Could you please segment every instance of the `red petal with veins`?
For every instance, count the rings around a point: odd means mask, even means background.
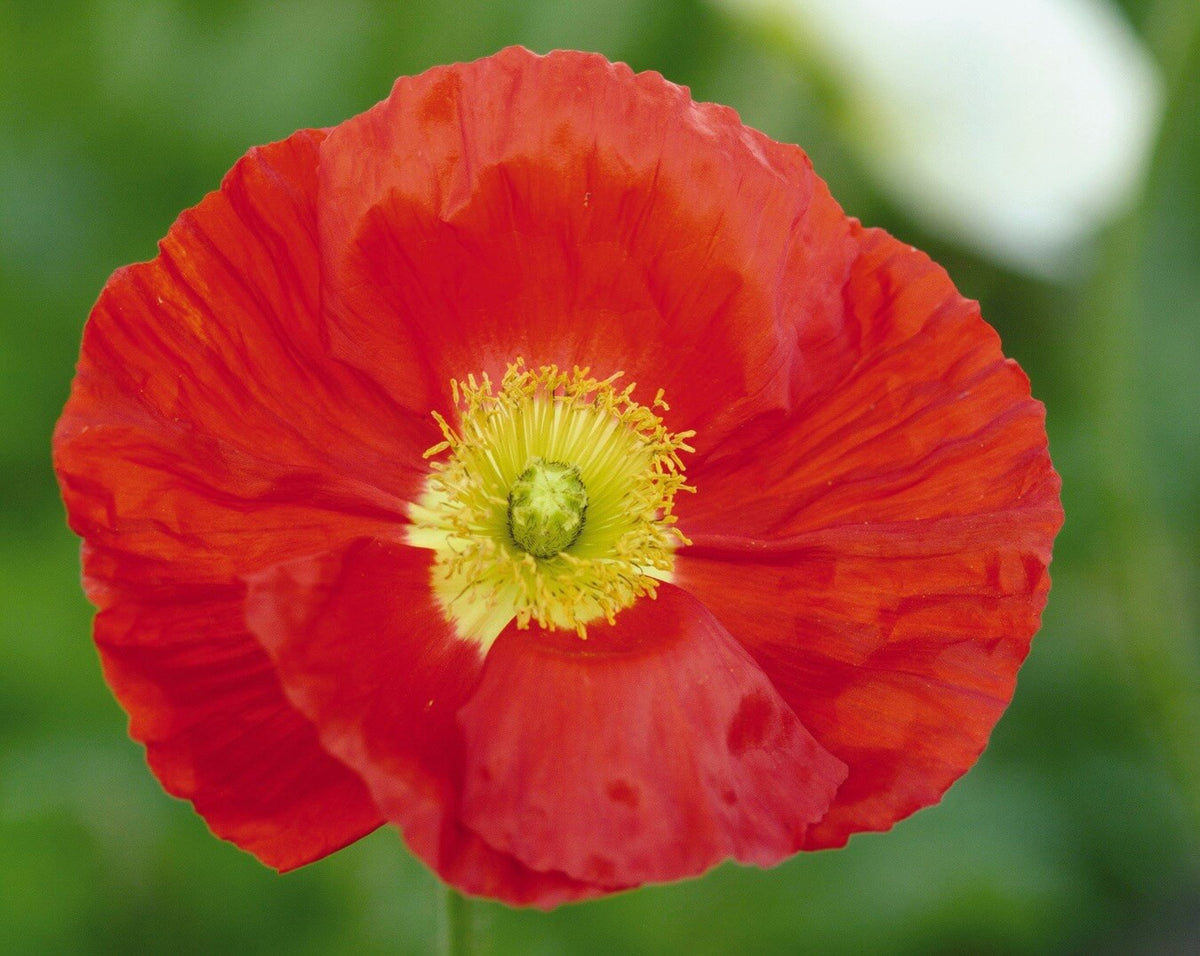
[[[836,336],[799,353],[789,405],[744,422],[740,431],[713,454],[701,453],[688,462],[688,474],[698,493],[678,498],[676,511],[689,534],[772,540],[815,529],[844,525],[925,520],[952,515],[986,514],[1016,504],[1033,509],[1057,504],[1058,483],[1050,466],[1042,405],[1031,398],[1028,379],[1016,364],[1004,358],[996,332],[980,318],[978,305],[961,297],[940,266],[883,232],[854,227],[860,250],[842,293],[845,304]],[[818,384],[806,369],[819,365],[827,381]]]
[[[323,746],[361,776],[383,814],[401,828],[411,849],[444,877],[463,890],[512,902],[547,906],[620,888],[613,880],[601,886],[575,880],[549,866],[536,870],[480,839],[459,819],[464,755],[455,715],[478,685],[483,661],[476,645],[457,639],[437,606],[429,588],[430,552],[382,541],[361,540],[339,553],[292,561],[253,576],[246,611],[251,628],[272,657],[290,700],[318,726]]]
[[[323,133],[308,131],[250,153],[229,173],[221,189],[181,216],[162,243],[159,258],[120,270],[111,278],[89,318],[72,395],[54,434],[55,461],[73,527],[100,553],[88,571],[94,587],[118,577],[157,584],[161,576],[208,582],[228,581],[241,571],[396,525],[425,473],[420,452],[439,438],[434,422],[398,410],[366,377],[330,359],[318,327],[319,277],[315,218],[316,164]]]
[[[241,572],[332,546],[366,532],[394,531],[422,470],[419,451],[436,438],[436,428],[395,408],[364,375],[329,360],[318,325],[319,282],[315,216],[317,155],[324,134],[308,131],[250,153],[199,206],[181,215],[153,261],[117,271],[89,318],[73,392],[54,436],[54,457],[72,527],[85,539],[85,587],[101,609],[95,632],[114,691],[131,716],[131,734],[147,744],[151,764],[169,791],[192,799],[214,829],[279,867],[297,866],[355,838],[381,821],[359,780],[322,750],[310,725],[286,702],[269,661],[241,624]]]
[[[382,821],[362,782],[319,746],[313,726],[285,703],[272,662],[242,626],[242,592],[239,587],[212,588],[159,605],[123,602],[97,615],[95,634],[108,682],[130,715],[130,735],[146,745],[149,764],[168,792],[191,801],[217,835],[234,842],[277,870],[291,869],[327,855],[378,827]]]
[[[385,384],[397,401],[415,409],[446,408],[449,378],[488,372],[496,379],[517,355],[534,365],[588,366],[602,378],[620,369],[645,389],[644,403],[663,387],[682,427],[698,429],[697,441],[708,447],[756,410],[785,401],[798,313],[812,316],[815,335],[841,307],[840,290],[854,252],[847,222],[799,148],[780,145],[741,125],[732,109],[692,102],[686,90],[652,73],[637,74],[594,55],[561,52],[544,58],[511,48],[491,58],[399,80],[387,101],[333,130],[322,149],[320,221],[326,312],[336,353]]]
[[[666,585],[655,600],[644,600],[618,616],[616,626],[593,626],[584,642],[572,633],[508,630],[492,647],[479,689],[458,715],[467,747],[462,819],[493,846],[508,851],[534,869],[559,869],[588,882],[630,885],[696,874],[727,858],[768,867],[802,847],[808,826],[822,817],[845,773],[845,766],[817,744],[751,659],[696,600]]]
[[[1031,517],[1000,514],[987,518],[955,518],[925,523],[919,536],[902,525],[836,528],[737,551],[698,544],[677,566],[678,585],[704,597],[710,612],[744,644],[815,738],[851,769],[825,820],[808,834],[807,848],[840,845],[855,831],[887,829],[904,816],[939,799],[947,787],[974,763],[1012,695],[1017,669],[1026,656],[1049,586],[1038,530],[1014,531],[1012,521]]]
[[[1049,463],[1041,404],[1031,399],[1025,375],[1001,354],[997,337],[933,262],[885,234],[856,229],[863,247],[845,291],[847,332],[828,347],[822,363],[844,369],[836,388],[813,390],[806,379],[793,383],[794,410],[747,424],[746,445],[769,435],[762,454],[702,458],[688,470],[698,494],[679,501],[680,526],[696,543],[679,554],[676,583],[701,597],[721,622],[744,643],[817,739],[851,768],[827,819],[809,835],[808,847],[840,845],[856,830],[881,829],[936,799],[975,761],[1009,699],[1046,599],[1051,545],[1062,520],[1058,480]]]
[[[770,866],[802,846],[808,825],[822,818],[846,767],[818,746],[749,657],[697,602],[671,587],[619,616],[616,626],[596,626],[586,643],[573,634],[509,630],[497,640],[484,664],[475,647],[454,637],[428,591],[429,555],[404,546],[363,540],[339,555],[293,561],[253,577],[248,605],[250,625],[274,659],[289,697],[320,729],[322,743],[366,780],[376,804],[403,829],[412,849],[459,887],[516,902],[549,905],[626,886],[697,873],[728,857]]]

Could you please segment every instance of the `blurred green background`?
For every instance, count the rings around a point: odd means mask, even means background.
[[[385,96],[395,76],[490,53],[509,43],[596,50],[690,86],[696,98],[727,103],[774,138],[803,144],[847,211],[929,250],[984,310],[1044,401],[1068,519],[1056,550],[1050,606],[1014,700],[982,761],[941,802],[882,835],[859,835],[846,850],[798,857],[769,872],[725,866],[701,879],[544,913],[481,906],[485,950],[499,953],[1186,952],[1200,943],[1200,652],[1196,636],[1200,565],[1200,51],[1195,0],[1125,0],[1121,8],[1163,66],[1170,98],[1147,182],[1135,208],[1108,225],[1087,268],[1063,281],[1024,278],[926,233],[883,198],[846,141],[828,83],[813,82],[787,44],[697,0],[474,2],[273,2],[0,1],[0,953],[427,952],[435,935],[437,884],[389,829],[285,878],[211,836],[189,807],[162,794],[100,676],[78,577],[78,542],[66,529],[49,463],[49,433],[66,396],[85,316],[109,273],[124,263],[148,258],[178,212],[199,200],[246,149],[305,126],[334,125]]]

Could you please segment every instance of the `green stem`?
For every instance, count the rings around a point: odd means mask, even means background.
[[[469,956],[476,952],[474,909],[472,902],[453,888],[448,886],[443,888],[440,927],[439,952],[447,956]]]

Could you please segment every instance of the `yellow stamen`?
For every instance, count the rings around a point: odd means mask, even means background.
[[[451,393],[457,406],[457,430],[439,412],[433,412],[444,439],[427,450],[431,471],[423,494],[411,508],[410,543],[435,550],[433,586],[441,607],[461,637],[479,642],[485,651],[512,619],[520,627],[569,628],[585,639],[589,622],[614,621],[616,614],[643,596],[654,598],[658,581],[670,580],[676,547],[691,543],[675,526],[673,495],[687,489],[680,453],[693,451],[685,442],[694,432],[670,433],[652,410],[633,401],[634,384],[617,389],[620,372],[599,380],[579,366],[568,373],[553,365],[530,371],[521,359],[509,365],[497,391],[487,375],[451,381]],[[527,529],[530,482],[537,481],[539,498],[536,533]],[[660,388],[651,408],[668,409]],[[558,476],[547,486],[542,471],[548,467]],[[513,527],[514,500],[518,507],[516,540]]]

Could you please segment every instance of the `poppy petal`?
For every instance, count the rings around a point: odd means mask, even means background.
[[[1013,692],[1017,670],[1026,655],[1048,593],[1048,540],[1060,516],[1045,502],[1040,508],[918,523],[835,528],[738,551],[711,549],[699,543],[677,562],[678,585],[705,596],[712,613],[741,640],[794,711],[824,746],[851,769],[825,820],[807,834],[806,848],[841,845],[856,830],[882,830],[923,806],[937,802],[947,787],[974,763]]]
[[[131,718],[131,734],[146,744],[151,765],[169,791],[190,799],[215,830],[279,868],[289,868],[326,854],[382,822],[359,780],[320,748],[311,726],[288,703],[267,658],[242,625],[240,572],[402,521],[403,495],[420,468],[382,469],[384,456],[416,457],[428,439],[360,375],[328,361],[318,327],[314,208],[320,131],[306,131],[248,154],[200,205],[182,215],[161,244],[159,258],[115,272],[88,320],[76,380],[54,438],[55,463],[72,527],[84,538],[84,584],[100,611],[94,631],[111,685]]]
[[[1062,520],[1058,479],[1049,462],[1041,405],[1030,397],[1026,376],[1002,356],[996,335],[930,260],[882,233],[864,229],[862,252],[846,289],[848,332],[826,357],[838,377],[837,388],[822,392],[800,382],[792,415],[751,424],[743,441],[770,440],[770,454],[713,456],[690,469],[699,492],[679,503],[680,525],[695,544],[678,555],[675,581],[704,600],[719,620],[743,642],[821,743],[850,766],[850,775],[825,822],[810,833],[809,846],[840,845],[856,829],[881,829],[938,798],[975,760],[1007,703],[1046,601],[1051,545]]]
[[[666,585],[654,601],[643,601],[619,615],[615,624],[594,627],[585,642],[570,632],[506,631],[491,648],[480,687],[458,715],[467,747],[462,819],[492,845],[510,852],[534,869],[557,868],[588,882],[635,884],[697,874],[727,858],[763,865],[775,864],[802,846],[808,826],[823,816],[846,768],[815,741],[752,660],[696,600]]]
[[[327,855],[378,827],[383,822],[361,781],[320,747],[312,726],[285,702],[269,659],[242,626],[242,596],[238,588],[213,589],[162,605],[138,605],[128,600],[98,614],[94,631],[107,680],[130,716],[130,735],[145,744],[149,764],[168,792],[191,801],[215,834],[233,842],[275,868],[286,871]]]
[[[295,555],[323,550],[357,534],[395,530],[403,521],[403,503],[376,489],[328,475],[253,460],[225,446],[184,431],[174,435],[118,425],[97,425],[59,443],[55,453],[72,528],[90,541],[83,558],[85,585],[91,600],[102,608],[147,589],[164,593],[177,584],[187,586],[228,583],[245,570],[275,563]]]
[[[1016,364],[1004,358],[997,335],[980,317],[978,305],[961,297],[944,271],[921,253],[878,230],[854,226],[861,250],[843,292],[845,305],[836,334],[801,347],[794,371],[789,405],[746,423],[739,433],[710,454],[698,453],[687,467],[698,492],[677,502],[680,525],[690,536],[771,540],[832,526],[930,520],[951,515],[986,514],[1018,501],[1034,507],[1057,500],[1057,478],[1052,482],[1042,405],[1031,398],[1028,379]]]
[[[785,403],[796,315],[819,317],[841,311],[841,288],[854,252],[847,221],[799,149],[775,143],[742,125],[729,108],[692,102],[686,89],[594,55],[560,52],[544,58],[514,47],[485,60],[400,79],[387,101],[336,128],[322,146],[320,227],[326,313],[334,352],[382,382],[397,401],[417,410],[448,407],[448,380],[485,372],[498,379],[510,361],[590,367],[602,377],[622,370],[652,395],[661,386],[675,411],[671,426],[697,429],[697,441],[711,444],[756,410]]]
[[[335,540],[403,522],[404,504],[425,476],[419,453],[438,438],[434,423],[404,415],[361,375],[329,360],[318,324],[319,284],[315,218],[316,164],[323,132],[307,131],[247,154],[221,185],[173,225],[155,260],[121,269],[111,278],[89,318],[71,396],[54,436],[55,462],[73,528],[93,545],[98,557],[87,571],[96,587],[108,573],[152,583],[162,573],[210,582],[229,581],[237,571],[323,548]]]
[[[455,722],[455,712],[474,693],[483,665],[478,647],[455,637],[430,592],[430,552],[390,542],[362,539],[339,552],[295,560],[257,574],[251,579],[246,614],[251,628],[271,657],[291,701],[317,725],[323,746],[359,773],[383,814],[403,831],[411,850],[458,888],[516,903],[548,906],[620,888],[587,884],[551,870],[538,872],[491,846],[459,821],[463,740]]]

